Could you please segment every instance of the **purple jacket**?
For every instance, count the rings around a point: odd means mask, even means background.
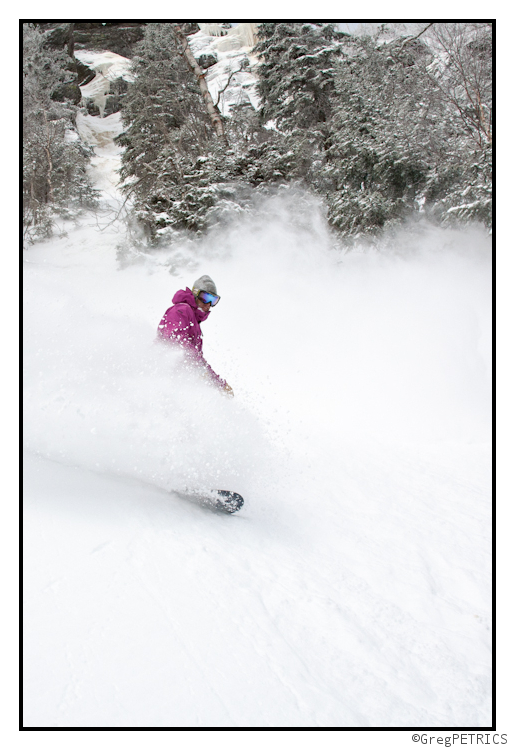
[[[220,387],[225,388],[226,382],[215,373],[205,360],[202,353],[202,335],[200,323],[206,319],[210,313],[203,312],[197,305],[192,291],[188,288],[176,292],[172,300],[173,306],[167,309],[158,327],[158,339],[180,344],[186,351],[189,357],[199,366],[205,369],[211,381]]]

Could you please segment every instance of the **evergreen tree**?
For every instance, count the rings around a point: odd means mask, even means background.
[[[423,209],[424,213],[440,222],[472,219],[490,223],[490,150],[486,137],[482,143],[472,137],[479,130],[471,127],[449,95],[444,95],[442,76],[438,72],[442,66],[447,77],[449,61],[435,56],[435,47],[415,38],[403,37],[379,45],[377,37],[365,37],[357,42],[357,53],[341,61],[336,76],[337,103],[332,123],[332,145],[323,172],[327,181],[325,188],[330,222],[341,231],[353,234],[377,230]],[[449,86],[450,91],[456,96],[456,86]]]
[[[293,152],[295,158],[291,161],[291,178],[304,178],[310,183],[316,183],[318,172],[330,145],[330,125],[333,111],[334,71],[335,62],[350,43],[350,37],[337,30],[335,24],[287,22],[274,23],[268,22],[259,25],[258,33],[259,41],[253,51],[260,59],[258,70],[259,81],[258,88],[262,102],[260,113],[262,125],[270,123],[286,138],[287,150]]]
[[[181,44],[171,24],[148,24],[133,61],[134,83],[130,85],[124,101],[122,116],[126,129],[118,140],[125,148],[122,158],[123,189],[131,197],[137,218],[144,227],[150,240],[155,240],[168,227],[198,231],[203,230],[209,221],[211,208],[216,204],[215,183],[225,179],[226,148],[218,143],[197,82],[181,53]]]
[[[340,231],[352,234],[375,231],[420,211],[440,221],[479,219],[490,223],[491,135],[488,123],[491,92],[490,52],[487,25],[467,25],[467,33],[460,36],[451,24],[430,24],[414,36],[377,32],[375,37],[352,38],[337,31],[333,24],[309,23],[264,23],[259,25],[259,41],[253,51],[259,56],[258,76],[262,105],[257,114],[249,104],[233,106],[230,117],[214,120],[199,86],[198,71],[182,32],[176,33],[175,24],[148,24],[134,62],[135,82],[129,86],[122,114],[127,131],[118,139],[125,147],[122,164],[123,189],[131,197],[134,210],[152,242],[172,228],[201,232],[224,216],[225,211],[248,206],[252,189],[267,190],[269,186],[297,180],[326,198],[329,222]],[[429,39],[428,28],[440,35]]]
[[[290,181],[296,172],[296,162],[288,140],[284,135],[279,133],[273,128],[265,128],[262,124],[260,112],[255,110],[249,102],[241,105],[236,105],[231,108],[231,116],[226,125],[226,129],[231,149],[227,154],[231,156],[232,164],[231,176],[235,179],[247,183],[254,188],[258,187],[263,189],[271,185],[283,184]]]
[[[341,61],[336,76],[337,103],[332,124],[332,143],[324,171],[327,183],[330,222],[341,230],[354,233],[378,229],[418,209],[417,200],[431,166],[432,152],[441,142],[439,111],[435,108],[432,95],[421,72],[427,55],[422,45],[396,50],[394,55],[385,44],[378,48],[375,39],[365,37],[357,42],[355,54]]]
[[[80,142],[74,126],[75,107],[69,103],[54,101],[53,94],[70,79],[69,61],[65,53],[44,48],[45,35],[30,24],[23,24],[23,204],[24,238],[29,242],[51,233],[55,215],[70,216],[73,209],[95,204],[95,194],[86,173],[90,153]]]

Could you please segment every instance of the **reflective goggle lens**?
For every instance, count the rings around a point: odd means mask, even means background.
[[[198,297],[203,303],[207,304],[209,303],[213,308],[217,304],[220,299],[220,297],[211,293],[206,292],[202,291],[198,293]]]

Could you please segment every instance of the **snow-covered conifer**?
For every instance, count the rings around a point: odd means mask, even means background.
[[[75,117],[76,109],[71,103],[54,101],[53,94],[70,78],[69,61],[65,53],[45,48],[45,35],[31,24],[23,24],[23,202],[24,236],[27,242],[51,233],[54,217],[59,214],[69,216],[72,210],[95,203],[95,195],[86,173],[89,153],[79,140],[75,128]]]
[[[421,211],[439,222],[478,220],[488,225],[490,221],[491,162],[487,127],[482,128],[480,113],[489,111],[487,63],[482,63],[484,83],[481,90],[487,109],[476,107],[475,127],[471,125],[475,115],[467,110],[471,102],[461,81],[457,63],[439,51],[436,44],[415,37],[403,36],[386,43],[377,36],[360,38],[356,43],[355,53],[340,60],[336,77],[336,96],[329,154],[322,172],[325,184],[321,181],[329,206],[328,215],[330,222],[341,231],[352,234],[373,231]],[[474,55],[488,56],[487,46],[477,44],[467,47],[468,65],[473,79]],[[457,30],[447,28],[437,32],[448,41]]]
[[[198,231],[206,225],[208,210],[215,204],[215,192],[212,183],[217,181],[217,166],[223,162],[224,149],[219,147],[195,77],[181,53],[181,45],[171,23],[157,23],[148,25],[133,62],[134,82],[130,85],[123,104],[122,116],[126,129],[119,141],[124,147],[121,175],[124,180],[123,190],[131,196],[136,216],[144,226],[150,239],[155,240],[168,227]]]
[[[295,153],[293,178],[305,177],[308,182],[315,180],[329,143],[330,129],[333,107],[335,61],[350,42],[349,37],[336,29],[335,23],[267,22],[259,25],[258,32],[259,40],[253,51],[260,59],[258,69],[259,81],[258,88],[262,103],[260,112],[262,124],[270,123],[287,138],[288,150]]]
[[[377,46],[376,38],[364,37],[357,41],[354,54],[340,61],[337,69],[336,86],[337,101],[331,127],[331,145],[324,171],[331,224],[344,231],[355,233],[372,231],[401,218],[417,208],[416,200],[431,165],[428,152],[437,138],[435,130],[438,125],[438,113],[434,109],[430,91],[422,83],[418,60],[426,54],[422,45],[393,53],[385,45]]]
[[[251,106],[243,104],[232,106],[231,117],[223,121],[223,138],[216,129],[194,70],[184,57],[184,35],[176,31],[175,24],[148,24],[133,63],[134,81],[124,99],[122,116],[126,129],[118,141],[125,147],[122,159],[123,189],[131,198],[135,214],[151,242],[157,241],[171,230],[203,231],[223,216],[228,209],[240,209],[248,200],[247,184],[259,184],[268,178],[270,171],[260,169],[262,152],[257,153],[263,144],[275,140],[278,135],[264,129]]]

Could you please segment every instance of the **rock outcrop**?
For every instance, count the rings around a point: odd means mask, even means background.
[[[125,21],[121,22],[81,22],[59,23],[54,22],[36,23],[42,30],[48,32],[47,41],[48,45],[60,49],[67,47],[69,54],[73,55],[74,49],[86,49],[95,51],[108,50],[126,57],[132,57],[134,45],[143,38],[145,23]]]

